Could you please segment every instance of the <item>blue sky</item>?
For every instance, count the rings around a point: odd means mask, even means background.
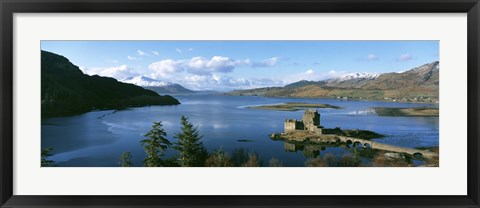
[[[221,90],[244,89],[271,86],[280,86],[301,80],[322,80],[342,75],[347,73],[360,72],[379,73],[404,71],[428,63],[439,60],[439,41],[433,41],[41,41],[41,49],[65,56],[85,73],[112,77],[119,80],[141,75],[163,81],[178,83],[188,88],[196,90]]]

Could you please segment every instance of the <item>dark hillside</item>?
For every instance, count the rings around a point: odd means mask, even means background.
[[[131,84],[122,83],[112,78],[86,75],[76,66],[71,63],[67,58],[50,52],[41,51],[41,102],[42,116],[72,114],[85,112],[97,109],[118,109],[135,106],[158,105],[173,105],[180,104],[178,100],[170,96],[161,96],[154,92]]]

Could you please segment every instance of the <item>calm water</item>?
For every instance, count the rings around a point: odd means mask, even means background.
[[[424,104],[391,103],[381,102],[357,101],[343,101],[327,99],[285,98],[273,98],[242,96],[204,95],[186,95],[184,96],[174,96],[183,104],[176,106],[157,106],[134,108],[116,112],[112,110],[91,112],[76,116],[42,119],[42,147],[50,147],[54,148],[52,159],[56,161],[59,166],[77,166],[81,167],[96,166],[118,166],[118,160],[121,154],[127,151],[132,152],[134,165],[140,166],[145,154],[139,143],[145,133],[149,131],[153,121],[162,121],[168,137],[172,142],[174,134],[180,131],[179,123],[182,115],[189,117],[190,122],[197,126],[203,137],[204,144],[210,151],[221,147],[225,151],[231,152],[237,148],[258,152],[265,166],[272,157],[280,159],[284,166],[303,166],[307,155],[300,151],[293,152],[285,150],[283,141],[270,141],[269,134],[283,131],[283,121],[287,118],[294,118],[301,119],[304,111],[289,112],[251,109],[245,106],[295,102],[324,103],[343,107],[343,109],[319,109],[321,116],[321,125],[327,128],[341,127],[343,129],[363,129],[377,132],[388,136],[377,140],[384,143],[407,147],[432,146],[439,146],[439,122],[438,117],[379,117],[368,108],[375,107],[406,107],[429,106]],[[341,155],[349,152],[346,148],[323,148],[319,154],[331,153],[335,155]],[[251,142],[240,142],[236,140],[254,140]],[[168,151],[168,155],[175,154]]]

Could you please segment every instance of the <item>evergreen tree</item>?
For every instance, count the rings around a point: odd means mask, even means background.
[[[158,167],[163,166],[163,162],[161,158],[165,153],[166,149],[172,144],[166,137],[166,133],[162,127],[161,122],[153,122],[152,129],[145,135],[145,139],[140,141],[141,145],[143,146],[145,151],[147,155],[143,162],[145,167]]]
[[[179,162],[180,166],[185,167],[196,167],[203,166],[205,160],[208,155],[208,153],[204,147],[202,142],[199,140],[203,137],[199,133],[197,128],[192,125],[185,116],[181,116],[181,126],[182,132],[175,135],[175,138],[179,140],[175,144],[174,148],[179,151]]]
[[[54,149],[49,147],[41,150],[41,167],[52,167],[56,166],[55,162],[52,160],[48,160],[48,157],[52,156],[53,154],[49,153]]]
[[[129,167],[133,166],[133,164],[131,160],[132,154],[131,156],[131,152],[125,152],[121,155],[119,163],[121,167]]]

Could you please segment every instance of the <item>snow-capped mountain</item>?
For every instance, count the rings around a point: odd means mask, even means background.
[[[351,73],[345,74],[336,78],[332,79],[333,80],[338,81],[338,82],[351,80],[356,79],[367,79],[369,80],[378,78],[381,75],[378,73],[370,73],[363,72],[359,73]]]
[[[363,72],[359,73],[350,73],[342,75],[338,77],[326,80],[325,81],[325,86],[333,87],[350,88],[357,88],[362,86],[368,82],[376,79],[382,74],[374,73],[370,73]]]
[[[371,80],[374,80],[378,78],[381,74],[382,73],[372,73],[361,72],[357,73],[350,73],[346,74],[336,77],[325,80],[317,81],[310,81],[304,80],[286,85],[286,87],[299,87],[314,84],[322,85],[330,87],[340,87],[347,88],[352,87],[357,88],[357,87],[362,85]]]
[[[175,83],[167,82],[158,80],[143,76],[138,76],[134,77],[130,77],[119,81],[126,83],[128,83],[143,87],[154,91],[160,94],[179,94],[194,93],[194,91],[187,89],[179,84]]]
[[[119,81],[126,83],[134,84],[138,86],[147,87],[161,87],[173,85],[173,83],[162,81],[161,81],[143,76],[137,76],[135,77],[129,77]]]
[[[272,87],[243,90],[239,90],[227,93],[230,95],[248,95],[274,97],[297,97],[320,98],[329,98],[346,97],[356,99],[385,100],[385,98],[391,97],[407,100],[419,97],[422,101],[426,96],[429,102],[433,102],[438,101],[439,85],[439,61],[425,64],[400,73],[394,72],[389,72],[380,74],[370,73],[352,73],[325,80],[313,81],[302,80],[282,87]]]
[[[425,64],[421,66],[411,69],[410,71],[434,71],[439,70],[439,62],[432,62],[434,63]]]

